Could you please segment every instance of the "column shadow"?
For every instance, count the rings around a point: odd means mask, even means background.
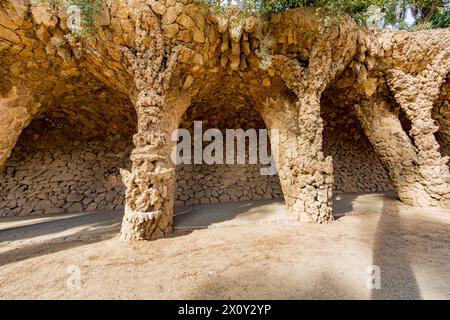
[[[415,276],[411,263],[409,253],[415,249],[414,244],[404,240],[402,236],[416,231],[403,224],[401,218],[399,205],[394,205],[391,198],[383,199],[383,208],[380,219],[377,226],[374,238],[373,255],[373,265],[378,266],[381,272],[381,289],[373,289],[371,293],[371,299],[376,300],[382,300],[399,299],[403,300],[422,299],[422,295]]]

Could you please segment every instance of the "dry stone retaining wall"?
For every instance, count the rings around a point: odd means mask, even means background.
[[[381,164],[370,142],[364,137],[356,141],[347,137],[337,135],[329,136],[325,135],[324,140],[324,153],[333,157],[334,179],[333,191],[338,193],[381,192],[394,190],[388,176]]]
[[[0,179],[0,216],[6,216],[69,213],[78,213],[88,211],[123,209],[124,189],[119,171],[120,167],[129,167],[129,153],[132,147],[127,140],[85,141],[67,140],[58,144],[47,143],[36,146],[33,142],[21,138],[12,156],[8,161],[5,170]]]
[[[118,169],[130,167],[129,154],[132,148],[131,141],[124,138],[113,140],[74,141],[70,139],[55,141],[48,140],[43,143],[35,143],[32,134],[25,133],[19,140],[12,156],[7,162],[0,180],[0,216],[8,216],[50,214],[105,210],[123,210],[124,188]],[[261,165],[204,165],[177,165],[176,180],[175,205],[187,205],[265,199],[283,199],[278,176],[261,176],[260,171]],[[324,143],[325,154],[333,156],[334,174],[334,192],[371,192],[391,190],[390,182],[370,144],[364,138],[357,141],[343,135],[325,135]]]
[[[261,165],[182,165],[177,171],[176,177],[177,181],[177,185],[175,197],[176,205],[206,204],[213,203],[268,199],[280,199],[283,197],[279,182],[278,176],[262,176],[260,172]]]
[[[265,199],[283,199],[278,175],[272,176],[261,176],[260,171],[261,165],[182,165],[177,168],[176,178],[177,184],[175,196],[176,205],[206,204],[211,203]],[[385,171],[381,165],[370,143],[365,139],[353,141],[343,137],[325,137],[324,146],[324,153],[333,157],[334,175],[333,191],[339,193],[384,192],[394,190]]]

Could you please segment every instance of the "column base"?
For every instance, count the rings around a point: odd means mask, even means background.
[[[305,193],[303,198],[301,194],[296,197],[285,196],[285,200],[287,205],[289,214],[301,223],[308,223],[321,224],[328,223],[334,220],[332,213],[332,208],[330,203],[328,203],[328,190],[315,189]]]
[[[167,216],[163,211],[145,212],[135,212],[126,207],[121,230],[120,238],[125,241],[154,240],[164,237],[172,233],[172,221],[169,220]]]

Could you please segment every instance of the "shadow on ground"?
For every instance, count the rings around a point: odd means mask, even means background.
[[[378,223],[375,235],[375,240],[373,250],[373,265],[378,266],[381,272],[381,289],[374,289],[371,296],[373,300],[382,299],[421,299],[421,295],[411,263],[409,255],[411,250],[415,250],[414,245],[401,240],[401,234],[407,233],[413,230],[409,230],[404,226],[402,226],[399,208],[385,208]]]
[[[381,290],[372,290],[372,299],[423,299],[423,294],[417,279],[418,272],[422,277],[440,279],[442,288],[435,288],[435,290],[446,290],[450,299],[450,280],[448,276],[448,267],[437,268],[435,261],[437,261],[436,252],[444,253],[447,257],[438,257],[446,261],[450,261],[450,240],[449,225],[433,219],[433,212],[440,209],[432,208],[414,208],[404,205],[387,198],[383,200],[384,207],[375,232],[373,250],[373,264],[380,267],[381,273]]]
[[[9,243],[22,244],[86,240],[118,235],[124,211],[104,211],[106,212],[85,213],[65,215],[14,217],[0,218],[0,245]],[[220,226],[232,226],[250,224],[285,222],[292,221],[283,200],[263,200],[193,206],[185,206],[175,208],[174,222],[175,230],[182,231]],[[362,212],[370,212],[370,210],[380,212],[383,208],[375,208],[377,203],[381,203],[383,198],[390,195],[376,194],[367,195],[361,194],[344,194],[335,196],[333,206],[334,214],[337,219],[353,212],[356,199],[358,203],[358,210]]]
[[[419,299],[430,294],[422,292],[420,282],[416,279],[423,279],[424,274],[442,284],[435,290],[442,292],[444,287],[450,284],[445,268],[436,263],[436,250],[441,251],[439,260],[450,261],[450,238],[448,231],[448,223],[441,222],[426,214],[428,209],[419,209],[411,208],[400,203],[393,194],[343,194],[335,196],[333,207],[336,218],[371,213],[378,213],[374,217],[378,222],[373,230],[374,234],[370,235],[369,252],[372,256],[372,264],[381,267],[381,290],[372,290],[365,296],[374,299]],[[123,213],[115,211],[50,217],[24,217],[0,219],[0,266],[97,242],[118,234]],[[297,274],[287,275],[278,275],[276,269],[263,271],[256,263],[254,272],[231,275],[223,274],[199,284],[192,293],[192,298],[240,298],[231,295],[231,288],[238,286],[242,287],[242,298],[291,299],[307,299],[330,298],[355,299],[361,298],[361,288],[356,288],[347,282],[353,280],[336,273],[331,264],[328,270],[312,270],[307,279],[303,278]],[[175,225],[178,230],[171,237],[181,237],[198,228],[290,221],[286,209],[282,201],[259,201],[176,208]],[[352,259],[352,253],[347,251],[342,253]],[[270,275],[271,280],[266,283],[264,278]],[[279,292],[279,286],[283,286],[283,296]],[[347,284],[345,290],[338,285]],[[308,281],[312,285],[304,285],[304,281]],[[365,290],[364,282],[361,286]]]
[[[29,243],[35,243],[60,240],[61,241],[86,240],[94,238],[100,238],[117,233],[120,229],[120,224],[123,214],[120,210],[103,212],[68,215],[32,217],[19,217],[13,220],[10,218],[5,222],[0,218],[0,244],[4,243],[17,242],[26,244]]]

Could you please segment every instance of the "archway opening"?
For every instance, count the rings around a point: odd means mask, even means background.
[[[333,172],[334,178],[333,191],[335,194],[352,193],[390,193],[394,190],[388,175],[381,163],[371,143],[364,132],[352,108],[353,101],[349,98],[341,98],[343,97],[352,97],[346,94],[345,89],[339,89],[332,87],[325,91],[321,100],[321,114],[324,121],[323,141],[325,155],[333,157]]]
[[[257,101],[237,88],[232,88],[231,83],[239,84],[239,81],[229,82],[230,86],[218,87],[212,84],[210,88],[203,88],[202,98],[196,99],[183,115],[179,128],[187,130],[192,138],[191,143],[191,162],[176,165],[175,216],[186,207],[196,207],[204,205],[217,205],[237,203],[246,203],[250,206],[275,202],[284,203],[283,194],[275,164],[267,164],[267,159],[261,161],[261,148],[265,147],[264,154],[271,157],[270,134],[256,104],[263,101]],[[223,146],[222,151],[222,163],[209,163],[203,158],[201,163],[194,163],[195,142],[194,141],[194,124],[201,125],[201,133],[206,135],[210,129],[215,129],[221,133]],[[233,148],[230,144],[227,131],[232,134],[242,133],[247,134],[242,142],[237,138],[233,139]],[[238,161],[239,145],[244,142],[244,151],[245,163]],[[208,146],[215,142],[215,138],[201,142],[202,152],[206,152]],[[231,164],[226,154],[232,148],[233,156]],[[270,167],[274,170],[269,174],[261,169]],[[252,154],[257,155],[256,163],[250,159]],[[258,141],[250,141],[249,136],[256,137]],[[226,207],[221,207],[224,211],[224,216],[228,214]],[[252,89],[244,90],[248,94]],[[265,137],[267,141],[262,141]]]
[[[136,117],[134,109],[128,98],[99,86],[90,97],[69,97],[38,115],[22,133],[6,165],[0,180],[0,216],[16,216],[88,212],[123,209],[124,195],[124,188],[118,168],[130,168],[129,154],[133,147],[132,136],[136,129]]]

